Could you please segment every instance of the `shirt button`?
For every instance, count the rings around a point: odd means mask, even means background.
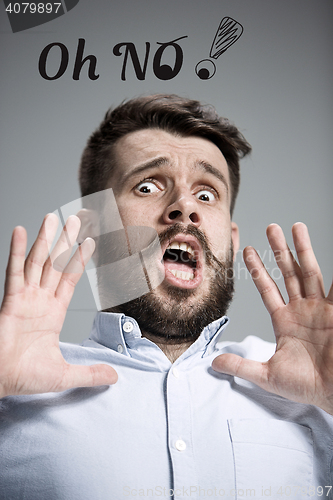
[[[173,368],[172,371],[173,375],[177,378],[179,378],[179,372],[177,368]]]
[[[175,444],[176,449],[179,451],[184,451],[186,448],[186,443],[182,440],[177,440]]]
[[[117,349],[119,353],[123,353],[124,349],[123,345],[121,344],[120,343],[117,347]]]
[[[128,333],[132,331],[134,327],[133,326],[132,322],[128,321],[126,321],[123,326],[123,328],[124,332]]]

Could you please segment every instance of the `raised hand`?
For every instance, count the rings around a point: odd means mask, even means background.
[[[277,263],[283,275],[290,303],[285,304],[278,288],[265,269],[258,255],[252,247],[247,247],[244,251],[244,260],[264,303],[271,317],[277,343],[276,351],[270,360],[264,363],[248,360],[232,354],[221,354],[214,359],[212,367],[217,371],[243,378],[254,383],[268,391],[298,402],[315,405],[333,415],[333,284],[326,298],[321,272],[312,249],[307,227],[302,223],[296,223],[292,229],[293,238],[299,264],[297,263],[287,245],[281,228],[274,223],[267,228],[267,236]]]
[[[61,256],[68,255],[68,246],[74,244],[80,228],[80,221],[75,215],[69,218],[62,234],[48,258],[49,248],[54,238],[58,222],[55,214],[49,214],[44,220],[37,238],[26,260],[25,256],[27,241],[26,230],[22,227],[16,227],[13,233],[5,285],[5,293],[0,312],[0,396],[62,391],[76,387],[112,384],[117,381],[117,375],[114,369],[107,365],[100,364],[89,366],[70,365],[65,361],[59,348],[59,336],[74,289],[96,245],[92,239],[88,239],[79,247],[66,267],[62,269]]]

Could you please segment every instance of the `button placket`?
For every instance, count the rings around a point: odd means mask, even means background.
[[[179,367],[175,366],[170,369],[167,380],[167,404],[168,420],[169,442],[169,450],[172,463],[174,492],[175,492],[174,500],[178,500],[183,499],[182,493],[184,489],[196,486],[197,478],[192,445],[192,429],[191,406],[187,373]]]

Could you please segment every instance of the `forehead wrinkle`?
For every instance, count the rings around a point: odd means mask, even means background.
[[[181,169],[182,160],[179,164],[180,156],[176,162],[173,153],[177,159],[179,153],[182,158],[184,149],[187,153],[183,159],[193,170],[198,170],[210,174],[223,183],[228,194],[230,189],[229,184],[228,174],[224,175],[219,168],[213,167],[210,159],[199,159],[206,154],[209,156],[212,152],[203,151],[200,147],[198,152],[192,144],[184,143],[185,138],[181,138],[183,142],[177,143],[172,142],[170,146],[170,134],[159,130],[155,132],[163,134],[162,149],[167,146],[167,154],[161,151],[159,157],[156,150],[161,146],[159,137],[156,145],[155,136],[151,137],[146,130],[142,141],[141,136],[143,131],[134,132],[130,144],[123,143],[127,136],[119,139],[115,149],[116,162],[119,166],[123,165],[122,168],[117,169],[117,179],[111,176],[110,181],[110,186],[116,180],[116,183],[119,187],[134,177],[145,171],[167,165],[175,167],[176,165],[179,170],[178,175],[181,175],[182,167]],[[139,159],[137,166],[131,160],[131,156],[135,158],[137,153],[140,159],[141,153],[145,154],[146,148],[152,155],[151,159],[142,158],[142,164]],[[133,145],[132,143],[135,138],[134,147],[137,151],[133,150]],[[154,148],[157,155],[154,155]],[[175,142],[175,137],[171,137]]]

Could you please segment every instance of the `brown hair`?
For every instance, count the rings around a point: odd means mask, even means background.
[[[174,95],[158,95],[138,97],[124,102],[114,109],[109,109],[98,129],[91,135],[83,152],[79,173],[79,178],[82,197],[103,190],[106,186],[115,165],[112,153],[112,147],[118,139],[131,132],[149,128],[157,128],[183,136],[197,136],[208,139],[220,149],[228,164],[232,193],[230,211],[232,215],[239,187],[240,178],[239,165],[239,159],[250,153],[251,147],[240,132],[228,119],[219,117],[212,106],[203,105],[198,101],[185,98]]]

